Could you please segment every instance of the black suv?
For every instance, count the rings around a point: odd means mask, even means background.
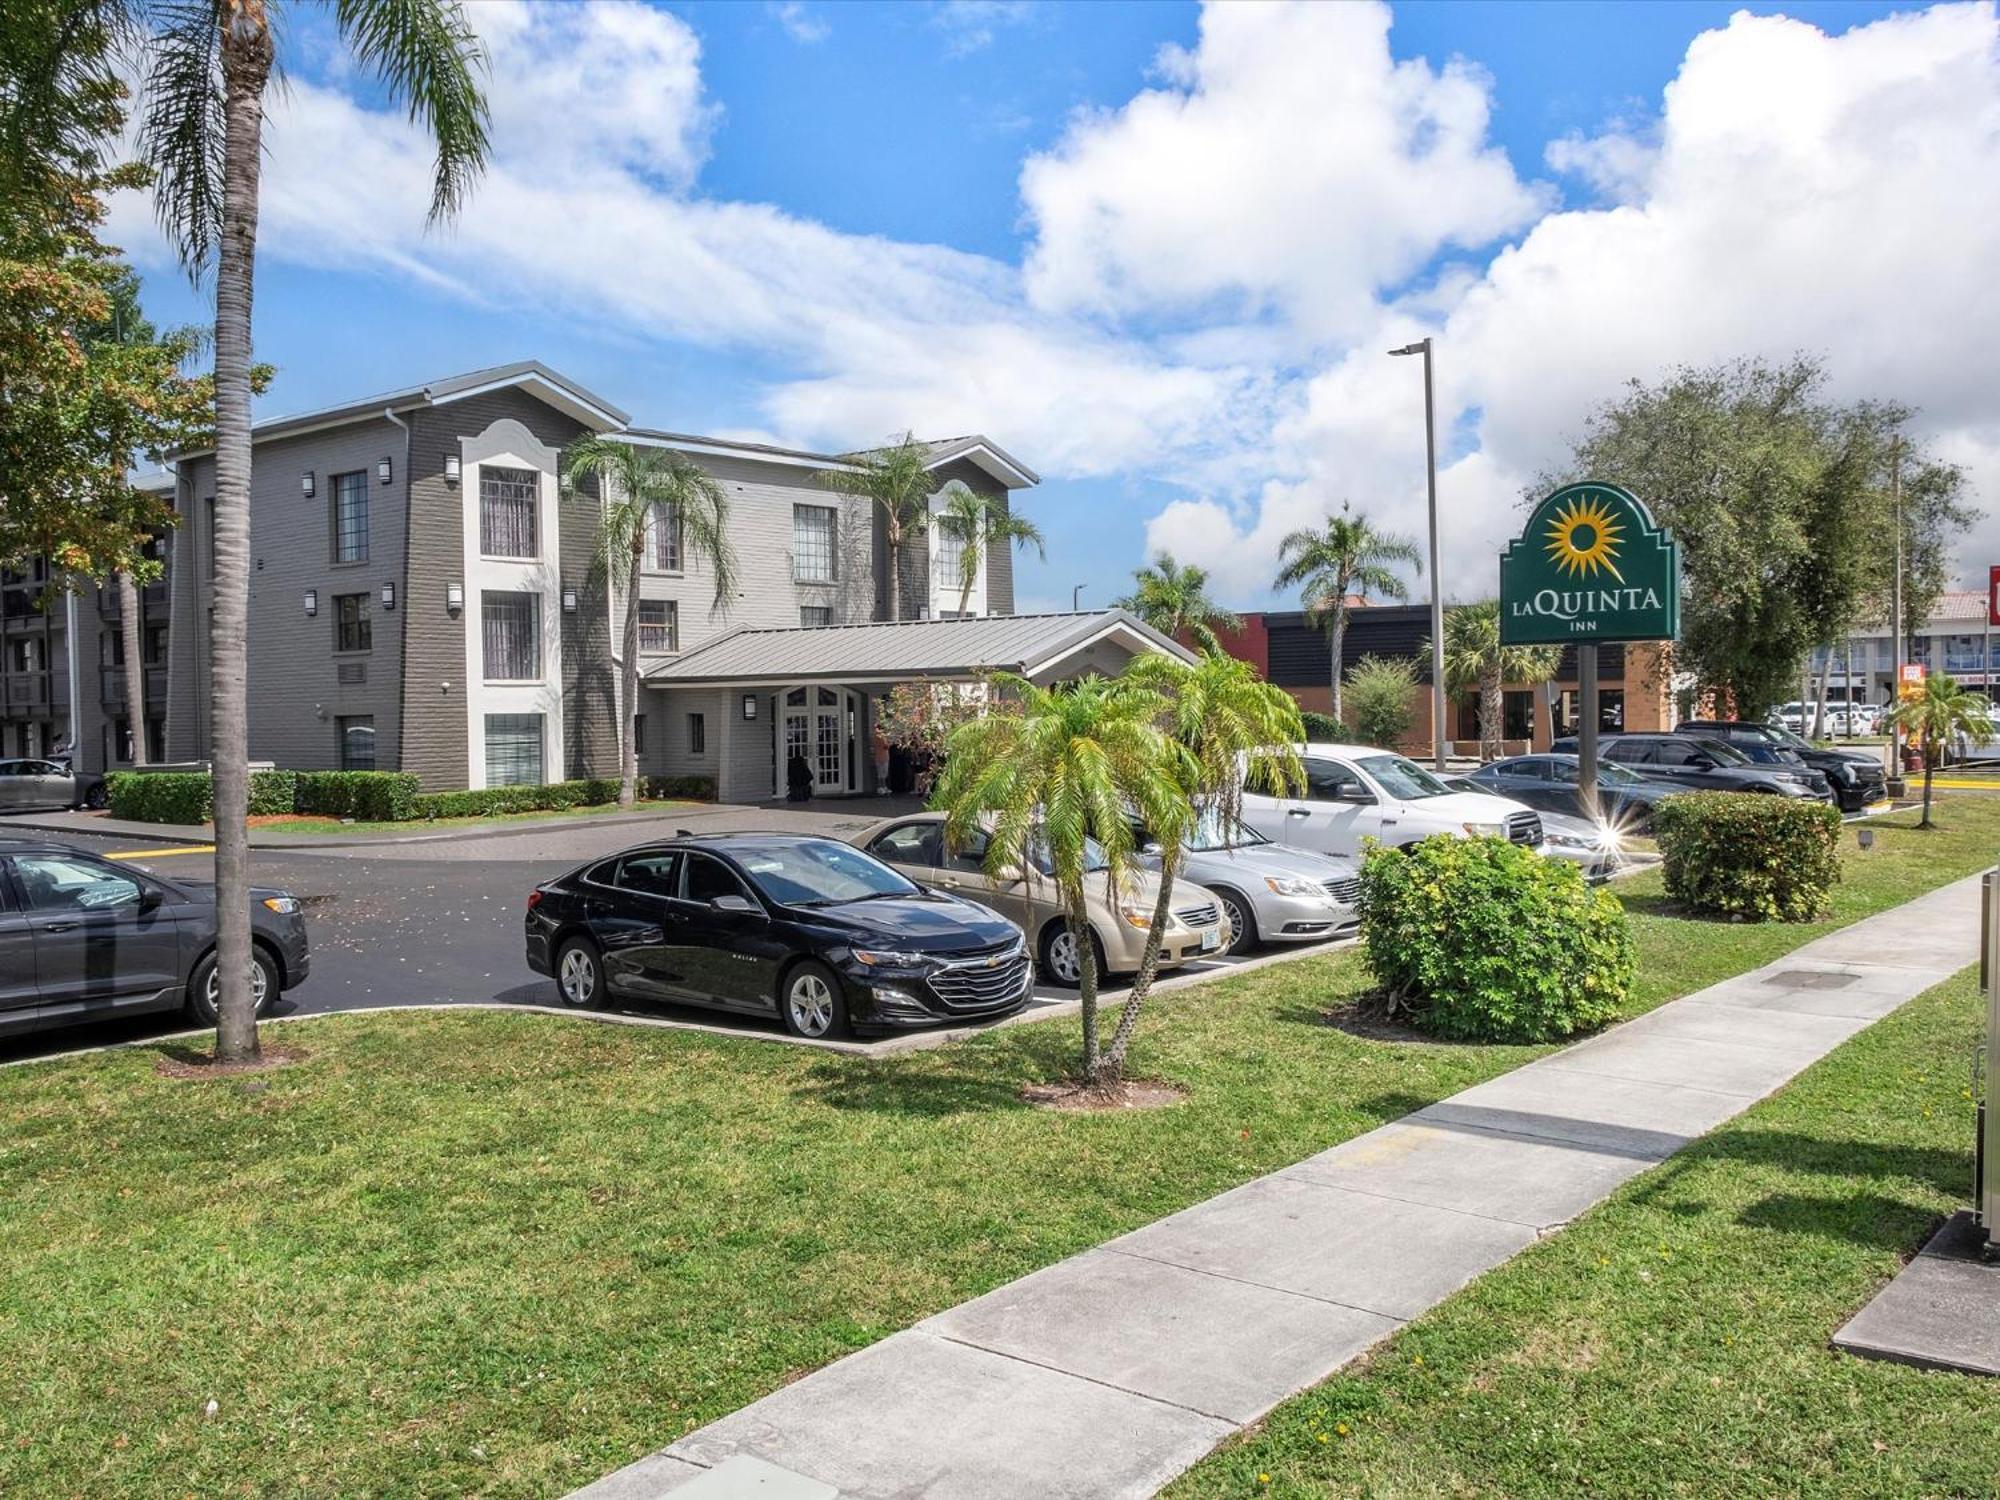
[[[1780,766],[1761,765],[1722,741],[1675,733],[1641,732],[1610,735],[1600,739],[1599,758],[1627,767],[1650,779],[1666,779],[1687,789],[1766,793],[1831,802],[1831,793],[1806,778],[1806,771],[1791,772]],[[1553,750],[1573,753],[1577,747],[1574,737],[1555,741]]]
[[[1692,721],[1681,723],[1676,732],[1720,740],[1742,751],[1756,745],[1792,754],[1802,763],[1824,774],[1842,812],[1859,811],[1887,796],[1885,771],[1879,756],[1865,750],[1841,750],[1818,747],[1784,727],[1740,721]]]

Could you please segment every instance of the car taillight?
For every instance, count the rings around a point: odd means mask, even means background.
[[[530,911],[537,907],[543,898],[543,892],[538,889],[530,892],[527,898],[527,907]]]

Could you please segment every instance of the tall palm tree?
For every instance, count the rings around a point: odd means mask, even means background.
[[[1479,728],[1482,764],[1499,758],[1503,731],[1503,685],[1510,682],[1534,685],[1550,680],[1560,667],[1561,650],[1554,646],[1502,646],[1500,638],[1500,613],[1497,599],[1447,608],[1444,623],[1444,661],[1447,686],[1456,696],[1471,688],[1479,694]],[[1426,638],[1418,655],[1428,657],[1430,644]]]
[[[962,484],[952,486],[943,497],[933,522],[939,531],[956,539],[960,545],[958,616],[964,616],[983,561],[993,550],[1032,545],[1040,556],[1045,558],[1044,539],[1038,528],[1029,520],[1012,512],[1004,502],[974,492]]]
[[[930,449],[907,431],[901,441],[892,447],[845,455],[846,469],[821,472],[818,480],[829,489],[869,500],[882,520],[887,547],[889,620],[900,621],[902,598],[902,558],[906,544],[924,533],[930,519],[929,501],[937,485],[929,467]]]
[[[950,846],[962,846],[976,827],[984,826],[990,837],[986,868],[996,875],[1005,867],[1024,868],[1033,849],[1045,853],[1081,967],[1079,990],[1083,1031],[1082,1079],[1095,1087],[1117,1081],[1100,1046],[1097,1000],[1099,974],[1084,903],[1093,839],[1101,855],[1106,890],[1115,892],[1131,883],[1134,848],[1128,808],[1152,827],[1173,830],[1185,827],[1191,776],[1187,753],[1160,725],[1170,705],[1159,694],[1122,681],[1093,676],[1045,689],[1013,674],[1000,674],[992,683],[1005,705],[952,731],[946,765],[930,801],[946,812],[945,837]]]
[[[1898,701],[1884,717],[1884,727],[1900,731],[1919,747],[1924,768],[1920,829],[1933,829],[1933,773],[1946,748],[1961,737],[1973,744],[1985,745],[1994,735],[1986,699],[1962,687],[1947,674],[1932,672],[1926,676],[1922,690]]]
[[[249,920],[246,658],[247,646],[252,316],[265,91],[277,58],[278,0],[126,0],[151,25],[140,151],[157,173],[156,209],[191,275],[215,274],[214,603],[211,628],[211,742],[220,989],[216,1055],[219,1062],[251,1061],[258,1056]],[[436,147],[430,214],[434,221],[456,211],[487,156],[488,109],[476,76],[484,56],[457,0],[333,0],[332,17],[355,60],[431,134]]]
[[[1214,601],[1207,595],[1208,571],[1196,565],[1179,565],[1171,553],[1161,551],[1152,562],[1134,570],[1135,587],[1130,594],[1115,601],[1117,607],[1128,610],[1162,633],[1176,639],[1185,633],[1205,652],[1221,650],[1215,629],[1237,629],[1243,621]]]
[[[1301,587],[1305,611],[1320,614],[1330,639],[1332,715],[1337,722],[1342,718],[1342,654],[1351,597],[1373,594],[1400,601],[1408,598],[1408,588],[1391,566],[1404,563],[1421,573],[1421,557],[1415,545],[1406,538],[1378,531],[1344,501],[1339,515],[1330,515],[1321,529],[1296,529],[1281,540],[1279,552],[1280,570],[1273,584],[1275,588]]]
[[[574,444],[564,453],[562,479],[565,496],[575,498],[583,481],[595,480],[595,492],[584,497],[599,507],[595,531],[595,562],[610,586],[623,589],[625,604],[620,726],[620,807],[631,808],[637,799],[636,713],[638,686],[640,587],[648,539],[666,527],[677,537],[682,566],[704,562],[713,578],[712,612],[726,612],[737,590],[738,563],[728,535],[729,503],[720,485],[688,457],[673,451],[591,436]]]

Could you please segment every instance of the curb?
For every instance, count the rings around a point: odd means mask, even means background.
[[[295,837],[251,831],[249,847],[263,851],[347,849],[462,842],[510,834],[566,831],[581,828],[634,824],[678,816],[693,808],[712,808],[716,803],[689,803],[682,809],[597,815],[579,818],[538,820],[516,824],[496,823],[429,833],[401,835],[310,835]],[[214,843],[213,826],[138,824],[113,820],[84,826],[31,816],[0,819],[0,835],[10,828],[58,834],[88,834],[167,844]]]

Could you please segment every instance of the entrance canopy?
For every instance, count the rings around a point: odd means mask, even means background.
[[[1097,673],[1113,675],[1136,655],[1158,651],[1193,662],[1192,653],[1123,609],[1099,611],[827,626],[734,630],[646,673],[648,685],[721,687],[830,682],[852,685],[926,680],[976,680],[998,671],[1014,672],[1042,684]]]

